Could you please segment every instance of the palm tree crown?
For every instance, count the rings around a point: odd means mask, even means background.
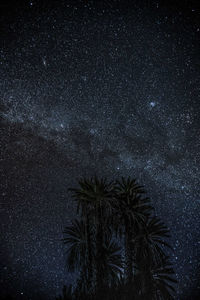
[[[169,236],[169,230],[161,220],[153,214],[153,208],[149,198],[145,196],[144,188],[138,184],[136,180],[129,177],[126,179],[123,177],[119,180],[109,182],[106,178],[98,179],[96,176],[89,179],[80,179],[78,188],[71,188],[77,208],[78,218],[65,228],[63,242],[68,246],[67,255],[67,264],[69,272],[76,272],[78,275],[77,283],[68,299],[85,300],[97,300],[102,299],[106,300],[153,299],[157,300],[168,299],[173,299],[174,287],[176,280],[173,278],[174,272],[168,258],[165,253],[165,247],[171,248],[166,240]]]

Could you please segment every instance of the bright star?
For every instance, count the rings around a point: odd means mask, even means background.
[[[44,66],[46,67],[47,66],[46,59],[44,57],[42,60]]]
[[[155,107],[156,103],[157,102],[150,102],[150,106],[153,107]]]

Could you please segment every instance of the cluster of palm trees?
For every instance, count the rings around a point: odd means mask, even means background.
[[[153,208],[148,197],[145,196],[145,192],[142,186],[138,185],[135,179],[126,178],[110,182],[104,178],[99,180],[96,176],[89,179],[83,179],[79,181],[79,187],[71,189],[74,200],[77,206],[77,219],[73,220],[71,224],[65,228],[63,241],[67,246],[67,265],[69,272],[75,272],[77,279],[75,286],[63,287],[63,295],[58,298],[67,300],[78,299],[96,300],[101,299],[125,300],[132,299],[174,299],[176,281],[174,278],[174,272],[168,256],[164,252],[164,247],[170,247],[166,240],[169,236],[169,230],[158,217],[153,214]]]

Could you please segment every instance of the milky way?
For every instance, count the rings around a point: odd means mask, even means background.
[[[171,243],[174,249],[171,253],[177,276],[180,299],[186,298],[200,287],[197,282],[200,265],[199,213],[200,205],[199,165],[200,161],[200,119],[199,115],[200,103],[200,51],[199,47],[200,31],[200,12],[195,5],[182,1],[180,5],[162,1],[135,1],[135,5],[125,1],[110,1],[98,3],[94,1],[60,1],[58,6],[50,1],[28,1],[20,7],[13,7],[5,4],[1,18],[0,76],[1,126],[1,243],[2,247],[1,262],[2,273],[1,280],[3,294],[8,290],[17,294],[20,299],[29,295],[30,288],[32,299],[37,299],[38,295],[44,299],[54,299],[61,289],[64,283],[73,281],[73,276],[67,273],[65,266],[65,250],[61,242],[63,228],[75,213],[67,188],[76,185],[78,177],[96,175],[112,178],[126,176],[137,178],[139,183],[143,184],[155,207],[156,212],[171,229]]]

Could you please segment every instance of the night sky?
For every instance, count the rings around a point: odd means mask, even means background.
[[[1,117],[0,138],[1,154],[0,209],[1,231],[0,235],[1,251],[0,256],[1,294],[13,293],[17,299],[54,299],[61,291],[63,284],[73,281],[73,277],[67,273],[65,249],[61,241],[63,229],[76,214],[68,188],[76,186],[78,177],[95,175],[106,176],[111,179],[130,176],[137,179],[145,188],[155,208],[156,214],[170,227],[172,236],[170,242],[174,249],[171,253],[175,271],[177,275],[179,296],[175,299],[193,299],[200,291],[199,275],[200,271],[200,127],[200,11],[196,2],[188,1],[110,1],[41,1],[16,1],[18,6],[14,6],[8,1],[1,3],[0,32],[0,105]]]

